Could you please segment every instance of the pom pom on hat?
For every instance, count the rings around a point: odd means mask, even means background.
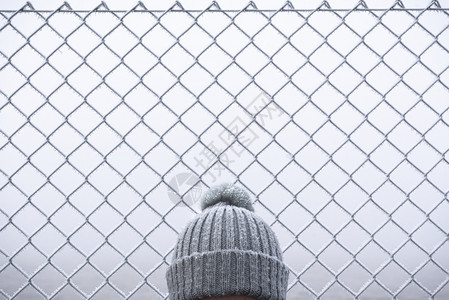
[[[213,187],[205,193],[201,200],[201,209],[203,210],[218,203],[223,203],[239,207],[244,208],[250,211],[254,211],[254,209],[250,197],[246,191],[239,187],[229,183],[226,183]]]

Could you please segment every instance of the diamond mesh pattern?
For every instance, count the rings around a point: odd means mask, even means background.
[[[104,3],[92,11],[74,11],[67,3],[54,11],[37,11],[29,3],[17,12],[0,11],[0,299],[168,299],[164,275],[178,231],[199,211],[197,200],[203,189],[220,181],[238,181],[254,195],[256,210],[270,223],[279,238],[286,262],[291,268],[288,299],[327,297],[342,298],[449,297],[449,200],[449,14],[435,2],[425,9],[405,9],[400,1],[388,9],[370,9],[362,2],[352,9],[333,9],[325,2],[316,9],[296,9],[289,3],[275,11],[258,9],[252,2],[241,11],[223,10],[215,3],[203,11],[186,10],[178,3],[166,11],[150,10],[140,3],[128,12],[109,10]]]

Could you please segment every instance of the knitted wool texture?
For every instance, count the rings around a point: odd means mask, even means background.
[[[253,213],[254,209],[247,193],[242,189],[230,184],[225,184],[210,189],[203,197],[201,201],[202,213],[189,223],[179,236],[173,255],[173,260],[167,271],[166,276],[170,300],[192,300],[213,297],[235,295],[242,295],[251,296],[261,300],[285,300],[288,281],[288,269],[282,260],[282,255],[277,238],[272,230],[260,217]]]

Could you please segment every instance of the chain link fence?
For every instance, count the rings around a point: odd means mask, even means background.
[[[166,11],[148,10],[141,2],[129,11],[111,11],[104,3],[91,11],[74,10],[66,3],[54,11],[35,10],[30,3],[18,11],[0,11],[0,299],[168,299],[164,276],[178,232],[199,210],[198,199],[207,187],[223,181],[237,182],[254,195],[256,212],[270,223],[279,238],[290,271],[288,299],[311,299],[321,297],[378,299],[393,298],[416,299],[449,297],[449,111],[449,14],[436,1],[422,9],[406,9],[399,0],[389,9],[370,9],[362,2],[352,9],[333,9],[325,2],[316,9],[298,9],[288,2],[278,10],[260,10],[252,2],[241,10],[223,10],[214,1],[206,10],[185,10],[179,2]]]

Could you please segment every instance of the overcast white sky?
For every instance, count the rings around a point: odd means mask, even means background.
[[[373,237],[391,253],[381,250],[373,244],[373,247],[367,247],[357,258],[364,262],[374,265],[376,262],[383,263],[382,260],[389,261],[395,247],[411,237],[400,230],[394,230],[390,221],[391,226],[386,226],[376,234],[377,227],[390,217],[404,229],[411,232],[422,221],[426,221],[426,226],[412,236],[417,245],[430,253],[433,246],[445,240],[449,223],[446,217],[449,205],[443,204],[431,214],[430,210],[448,194],[438,193],[426,181],[419,190],[411,195],[411,200],[402,208],[392,213],[395,204],[404,201],[405,193],[398,195],[392,184],[387,184],[373,196],[373,201],[363,205],[366,208],[360,210],[355,216],[345,213],[334,204],[339,203],[352,214],[367,198],[354,183],[337,194],[336,199],[320,212],[318,212],[329,199],[329,195],[325,195],[315,182],[297,196],[302,206],[296,202],[283,212],[280,211],[294,198],[277,183],[262,193],[255,210],[271,225],[276,213],[283,226],[278,223],[272,226],[280,239],[282,249],[285,249],[296,237],[282,227],[290,228],[297,235],[303,227],[315,217],[334,233],[341,228],[343,223],[352,218],[351,224],[337,240],[356,252],[358,247]],[[55,153],[51,147],[42,148],[40,156],[31,154],[46,139],[40,134],[33,134],[31,126],[26,127],[22,134],[15,134],[15,131],[22,123],[27,121],[26,117],[14,112],[12,105],[5,105],[3,120],[0,118],[0,129],[12,136],[14,146],[4,147],[3,157],[9,157],[2,161],[1,169],[14,179],[11,180],[27,193],[34,194],[40,185],[47,179],[44,176],[35,176],[31,167],[22,172],[22,176],[11,175],[22,163],[26,163],[25,155],[19,155],[21,160],[8,159],[18,152],[14,147],[20,148],[31,158],[31,162],[49,174],[53,172],[52,166],[64,162],[64,156]],[[179,232],[188,220],[193,217],[192,209],[180,205],[170,213],[167,213],[171,208],[173,199],[167,199],[170,196],[165,184],[150,194],[147,201],[157,214],[143,204],[126,219],[139,230],[146,234],[150,229],[159,226],[155,233],[145,239],[163,253],[167,252],[177,239],[174,231],[169,229],[166,224],[156,225],[164,214],[164,222],[176,228]],[[92,189],[86,186],[70,197],[71,204],[88,216],[96,205],[100,205],[103,201],[105,205],[89,217],[95,227],[107,234],[124,219],[108,206],[110,203],[123,214],[128,214],[132,207],[138,205],[143,199],[126,187],[117,189],[107,201]],[[447,125],[435,126],[434,133],[425,135],[431,145],[441,151],[438,153],[423,144],[406,157],[430,174],[425,175],[431,183],[446,190],[447,183],[444,178],[449,178],[449,167],[442,161],[438,170],[431,172],[428,170],[442,159],[442,153],[447,153],[448,145],[445,141],[449,140],[448,137]],[[42,29],[41,35],[28,40],[22,37],[17,41],[15,32],[11,30],[10,35],[4,34],[4,41],[10,38],[11,43],[0,43],[0,50],[8,55],[14,52],[21,45],[20,42],[29,44],[50,56],[52,66],[60,67],[62,72],[71,72],[72,62],[84,61],[75,55],[78,60],[71,60],[69,54],[72,53],[68,47],[63,47],[55,54],[49,55],[58,46],[64,43],[64,39],[52,36]],[[70,130],[67,125],[57,134],[50,133],[65,120],[61,114],[54,118],[55,111],[48,106],[31,118],[31,123],[52,136],[51,140],[57,148],[69,154],[76,146],[77,141],[83,141],[79,134],[62,130]],[[381,167],[390,172],[396,164],[404,159],[404,153],[409,150],[409,146],[423,137],[406,126],[398,126],[395,134],[388,135],[391,143],[403,150],[403,147],[408,149],[400,154],[387,143],[370,157]],[[351,139],[368,154],[376,142],[380,144],[399,117],[386,106],[379,106],[377,112],[371,113],[368,120],[384,132],[372,134],[371,126],[361,127],[359,134],[352,135]],[[125,174],[132,169],[150,148],[152,139],[147,138],[146,131],[133,129],[137,137],[134,141],[131,134],[125,140],[142,153],[135,154],[125,145],[115,152],[116,154],[106,155],[108,162]],[[404,114],[409,99],[415,99],[415,97],[405,98],[407,90],[403,84],[397,87],[397,94],[391,92],[387,102],[395,107],[404,108],[402,118],[411,123],[424,136],[429,127],[443,117],[420,105],[410,113]],[[306,142],[311,137],[303,133],[300,135],[290,127],[286,127],[283,134],[278,135],[281,144],[291,152],[281,157],[280,153],[285,153],[277,148],[267,148],[266,152],[257,157],[268,168],[273,168],[274,171],[285,165],[292,158],[290,155],[298,150],[303,138]],[[329,256],[321,255],[319,259],[306,252],[297,244],[295,247],[289,247],[284,254],[285,259],[291,268],[299,273],[306,264],[318,260],[338,269],[338,261],[348,261],[355,257],[346,253],[346,256],[340,255],[341,249],[335,244],[328,247]],[[196,110],[192,105],[190,121],[187,115],[181,120],[190,126],[190,129],[199,131],[196,136],[185,131],[181,126],[175,127],[173,135],[167,134],[163,140],[172,147],[182,149],[191,141],[193,143],[209,119],[216,122],[210,114],[204,113],[204,110]],[[250,155],[237,158],[230,169],[237,174],[242,172],[241,181],[259,194],[264,189],[273,177],[263,177],[266,173],[261,168],[252,168],[247,172],[243,170],[248,162],[256,158]],[[48,221],[47,217],[33,209],[30,205],[15,216],[13,221],[6,214],[0,215],[5,222],[13,223],[30,236],[30,237],[38,227],[36,224],[45,225]],[[51,218],[54,225],[65,234],[72,234],[73,230],[85,221],[85,217],[67,205]],[[105,158],[86,146],[85,148],[80,147],[78,152],[69,155],[69,160],[77,169],[87,174]],[[140,120],[137,115],[133,115],[123,105],[113,113],[105,117],[111,126],[123,135]],[[29,46],[17,54],[14,54],[12,60],[4,60],[6,64],[14,64],[14,66],[29,75],[42,63],[42,57],[33,54]],[[84,183],[85,178],[68,167],[62,168],[56,176],[52,176],[52,183],[68,195],[76,188],[76,185]],[[434,290],[441,283],[446,284],[447,268],[446,274],[432,265],[432,261],[429,262],[428,266],[417,272],[418,274],[413,277],[427,288]],[[69,121],[86,135],[104,118],[93,113],[91,109],[81,109],[71,115]],[[413,270],[420,263],[427,263],[428,255],[409,241],[409,248],[405,247],[393,258]],[[394,183],[409,191],[422,180],[422,175],[405,163],[392,174]],[[315,147],[307,147],[308,150],[297,156],[298,165],[315,173],[329,158]],[[311,249],[317,252],[321,246],[336,237],[325,232],[319,226],[313,226],[298,238]],[[111,175],[106,166],[95,173],[100,175],[89,176],[89,181],[106,196],[115,185],[123,179],[124,176]],[[0,248],[12,254],[30,240],[11,226],[0,236]],[[316,180],[334,193],[340,184],[347,180],[347,175],[341,175],[332,164],[322,169],[326,172],[317,172]],[[46,213],[63,205],[65,197],[53,196],[51,186],[38,193],[31,201]],[[147,169],[137,168],[133,175],[126,178],[143,196],[153,184],[159,183],[161,177],[143,172]],[[311,285],[312,289],[319,291],[329,282],[335,278],[322,270],[316,263],[317,268],[312,268],[301,277],[301,281]],[[105,126],[98,127],[97,134],[90,134],[89,141],[105,154],[115,146],[114,142],[119,138],[109,132]],[[339,145],[344,136],[338,132],[332,131],[332,127],[323,127],[322,134],[316,134],[312,139],[330,153],[336,150],[335,145]],[[419,56],[423,63],[427,63],[434,72],[441,72],[449,64],[449,55],[438,47],[432,48],[436,51]],[[32,239],[39,249],[51,251],[67,240],[57,232],[43,229],[43,233]],[[354,155],[361,152],[349,144],[334,156],[335,161],[350,171],[358,162],[362,163],[365,155]],[[356,263],[338,278],[356,291],[372,277],[360,268],[358,272]],[[387,178],[384,175],[374,177],[375,174],[380,174],[368,163],[354,179],[359,184],[361,182],[362,188],[372,192],[379,182]],[[405,48],[400,48],[386,56],[384,61],[398,71],[407,69],[416,57],[408,53]],[[165,130],[179,120],[166,111],[154,110],[144,121],[148,121],[152,130]],[[404,282],[410,278],[400,270],[395,272],[393,263],[382,271],[376,279],[388,284],[389,289],[396,290]],[[141,241],[141,237],[133,238],[135,232],[128,228],[114,233],[110,239],[124,253]],[[80,30],[69,38],[67,43],[79,51],[84,55],[92,50],[98,40],[89,38],[88,32]],[[102,42],[111,47],[121,55],[130,49],[125,47],[130,47],[139,40],[124,39],[130,36],[128,33],[117,30],[116,35],[111,35]],[[98,109],[100,113],[113,108],[115,99],[105,89],[98,89],[97,93],[83,100]],[[342,114],[335,114],[331,119],[349,132],[357,126],[357,120],[363,120],[363,116],[344,106],[341,109]],[[76,100],[80,98],[69,90],[62,89],[55,101],[51,96],[49,101],[61,111],[69,113],[79,104]],[[88,231],[88,225],[71,239],[78,247],[87,253],[93,244],[91,241],[102,243],[105,237]],[[89,55],[84,64],[89,64],[103,75],[113,68],[108,69],[115,62],[104,54],[111,54],[103,47],[97,53],[99,56]],[[446,89],[437,86],[433,93],[427,93],[422,102],[430,105],[441,114],[446,111]],[[369,90],[361,88],[349,100],[364,113],[372,109],[379,97],[370,97]],[[298,174],[304,173],[293,165],[280,174],[279,181],[288,188],[294,189],[296,194],[303,179]],[[396,41],[398,37],[382,31],[367,37],[367,43],[380,52]],[[172,158],[176,163],[180,159],[167,151],[164,152],[164,148],[156,153],[154,157],[163,159],[151,159],[151,167],[164,174],[171,167],[170,162]],[[11,212],[11,216],[16,210],[17,203],[25,203],[27,198],[16,193],[12,185],[3,189],[3,194],[8,196],[2,199],[15,199],[9,202],[0,203],[2,211]],[[195,99],[184,97],[179,90],[164,96],[164,102],[175,111],[181,111]],[[317,116],[318,112],[312,109],[302,110],[307,112],[296,116],[294,121],[299,123],[311,133],[320,120]],[[141,99],[159,101],[157,97],[151,98],[137,88],[133,97],[126,97],[126,103],[145,116],[147,108]],[[429,42],[429,37],[422,39],[420,33],[412,30],[410,34],[404,36],[403,41],[409,48],[418,52]],[[344,97],[337,98],[323,87],[323,93],[312,99],[319,105],[321,104],[325,109],[332,110],[335,104],[345,100]],[[425,85],[430,82],[423,80],[415,75],[419,74],[423,79],[433,80],[433,75],[424,72],[410,73],[405,77],[405,83],[414,83],[419,93],[423,93]],[[100,80],[99,77],[69,76],[68,82],[74,83],[75,89],[86,94],[93,81]],[[31,82],[44,93],[54,88],[54,84],[64,80],[58,76],[56,80],[44,75],[34,77]],[[120,270],[117,282],[125,287],[118,286],[126,295],[130,291],[142,280],[138,275],[136,279]],[[162,257],[152,252],[151,254],[140,253],[130,258],[135,258],[139,267],[149,266],[148,269],[159,263]],[[318,67],[322,67],[325,71],[330,69],[324,65],[330,60],[331,65],[342,58],[331,54],[327,55],[323,47],[323,52],[318,52],[318,56],[312,56],[309,60]],[[88,294],[90,293],[89,287],[94,288],[102,283],[102,277],[96,281],[85,274],[73,276],[77,285]],[[121,93],[126,91],[127,85],[132,80],[138,80],[127,72],[117,73],[122,75],[119,82],[113,80],[114,76],[107,77],[105,80]],[[186,66],[180,62],[184,57],[179,47],[173,49],[174,55],[166,55],[164,62],[177,72]],[[64,248],[59,253],[67,261],[57,265],[69,274],[73,271],[70,269],[69,260],[75,262],[73,268],[77,268],[77,264],[84,263],[85,257],[78,255],[78,261]],[[0,275],[0,290],[4,290],[12,295],[18,288],[17,283],[28,282],[28,278],[17,280],[9,273],[1,271],[2,276],[10,279],[11,284],[3,284]],[[29,0],[36,10],[54,10],[63,4],[63,0]],[[21,96],[13,96],[12,102],[25,112],[30,112],[37,108],[31,106],[29,99],[35,99],[25,92]],[[3,73],[8,80],[0,80],[0,90],[10,95],[21,81],[14,82],[17,77],[10,77],[12,70]],[[73,9],[90,10],[101,3],[100,0],[67,0]],[[157,35],[144,39],[143,43],[155,47],[160,44],[162,48],[154,48],[157,55],[166,50],[164,42],[173,38],[169,36],[160,38]],[[183,163],[196,167],[200,175],[205,170],[195,164],[194,159],[200,157],[202,147],[189,150],[189,154],[182,157]],[[137,4],[138,1],[106,0],[104,1],[110,9],[128,10]],[[217,0],[222,9],[241,9],[249,3],[249,0]],[[142,0],[148,9],[166,9],[173,5],[173,0]],[[205,9],[213,0],[181,0],[180,2],[187,9]],[[369,55],[355,54],[356,60],[347,59],[359,70],[366,70],[371,62]],[[261,137],[251,145],[254,154],[261,150],[261,148],[275,139],[273,137],[259,130]],[[267,80],[271,78],[278,79],[276,71],[270,73],[272,77],[255,76],[255,81],[267,89],[274,89],[277,83],[275,80]],[[26,0],[0,0],[0,10],[16,10],[26,4]],[[40,23],[33,23],[31,18],[16,20],[14,26],[27,32],[33,32]],[[46,259],[36,259],[37,252],[32,249],[25,252],[24,263],[15,258],[15,264],[28,267],[28,261],[46,263]],[[279,9],[287,0],[254,1],[260,9]],[[59,278],[52,278],[44,272],[35,278],[44,278],[42,281],[53,282],[56,285],[44,291],[50,294],[62,282],[62,285],[66,278],[58,275]],[[286,114],[281,114],[266,124],[266,128],[273,131],[289,120]],[[395,0],[365,0],[369,8],[390,8]],[[316,8],[322,0],[292,0],[293,5],[298,8]],[[402,0],[406,8],[426,8],[432,2],[428,0]],[[359,0],[328,0],[333,8],[352,8]],[[162,271],[149,279],[162,293],[167,293]],[[146,71],[145,67],[139,68],[139,63],[144,60],[137,55],[132,62],[133,55],[126,55],[126,61],[136,72]],[[235,46],[245,41],[237,40],[237,35],[232,35],[232,39],[217,41],[230,51],[237,49]],[[380,90],[387,88],[384,83],[393,78],[383,77],[364,78]],[[445,266],[449,265],[446,253],[447,244],[431,256]],[[276,50],[275,39],[270,39],[271,35],[265,36],[265,42],[256,39],[256,44],[261,43],[261,47],[267,51]],[[200,139],[215,142],[223,131],[218,125]],[[231,108],[227,113],[222,114],[219,121],[226,125],[235,121],[235,116],[240,116]],[[345,44],[351,47],[350,36],[343,35],[344,38],[329,39],[327,45],[339,46]],[[424,18],[423,24],[432,25],[433,30],[444,21],[443,28],[447,21],[446,15],[442,18]],[[385,19],[386,24],[397,30],[408,24],[400,18]],[[288,99],[298,99],[298,104],[303,98],[298,98],[294,90],[285,89],[285,93],[275,99],[284,99],[283,105],[288,102]],[[53,29],[62,30],[66,27],[68,32],[71,32],[68,19],[59,19],[52,22]],[[247,93],[237,99],[242,103],[249,101],[261,93],[258,89],[248,89]],[[225,101],[227,98],[221,97],[221,101],[208,102],[209,98],[201,98],[205,106],[220,112],[221,106],[217,102],[230,103]],[[288,71],[295,67],[288,52],[281,54],[277,63],[282,63],[282,57],[289,60],[280,66]],[[228,57],[221,58],[211,50],[209,65],[216,65],[218,69]],[[258,62],[259,56],[249,55],[241,60],[236,61],[243,66],[251,66],[252,62]],[[180,43],[193,51],[204,50],[205,44],[198,43],[198,48],[182,39]],[[301,77],[301,86],[308,88],[315,83],[313,76]],[[100,19],[89,20],[89,26],[102,24],[98,28],[106,31],[108,23]],[[230,76],[223,79],[231,91],[240,77]],[[195,84],[205,79],[186,81],[187,89],[194,91],[203,87]],[[113,268],[112,256],[105,255],[101,258],[108,262],[99,268]],[[342,90],[348,89],[342,80],[330,79]],[[170,180],[184,169],[173,168],[175,170],[163,180]],[[216,95],[221,96],[215,89],[211,89],[210,99],[217,99]],[[328,26],[335,26],[326,20],[320,23],[328,25],[319,28],[325,32]],[[290,297],[298,298],[296,293],[303,291],[295,288],[289,294]],[[236,178],[223,172],[223,180],[230,181]],[[441,7],[449,8],[449,0],[440,0]],[[447,42],[448,34],[440,37],[445,47],[448,50]],[[165,87],[159,81],[151,85],[156,89]],[[445,231],[437,230],[431,221],[437,222]],[[355,225],[357,220],[365,230],[364,232]],[[423,210],[420,212],[410,204],[416,204]],[[373,204],[374,202],[386,211],[382,212]],[[46,204],[41,204],[40,199],[52,199],[52,201],[44,201]],[[369,24],[364,17],[359,24]],[[216,19],[209,19],[210,24],[218,23]],[[262,203],[274,212],[267,211],[260,203]],[[137,22],[139,27],[148,28],[148,26]],[[414,289],[405,292],[416,295]],[[243,111],[240,112],[243,120],[246,115]],[[351,82],[343,75],[337,76]],[[95,265],[97,258],[94,257],[91,260]],[[200,62],[207,63],[207,56]],[[312,213],[305,213],[306,206]],[[114,18],[111,22],[114,26],[117,22]],[[445,112],[443,118],[447,118],[449,113]],[[149,136],[159,141],[156,135]],[[446,75],[441,79],[447,83]],[[332,103],[323,100],[334,99]],[[45,243],[39,244],[39,241],[45,239]],[[211,179],[208,176],[204,176],[206,181]],[[185,101],[177,101],[181,96]],[[251,126],[250,129],[257,129],[257,126]],[[309,177],[303,176],[306,183]],[[78,74],[91,74],[83,73],[83,68]],[[377,297],[378,291],[372,291]],[[6,255],[2,262],[7,262]],[[185,76],[180,79],[183,84]],[[432,36],[430,42],[435,42]],[[311,38],[309,44],[313,47]],[[160,269],[165,271],[165,265]],[[355,23],[350,26],[358,27]],[[93,271],[88,275],[95,275]],[[379,44],[377,41],[386,41]],[[240,74],[235,71],[231,74]],[[290,106],[293,111],[294,104]],[[198,72],[193,75],[203,74]],[[289,279],[294,281],[294,276]],[[8,120],[5,115],[11,117]],[[373,137],[379,137],[380,141]],[[103,299],[110,299],[106,296]]]

